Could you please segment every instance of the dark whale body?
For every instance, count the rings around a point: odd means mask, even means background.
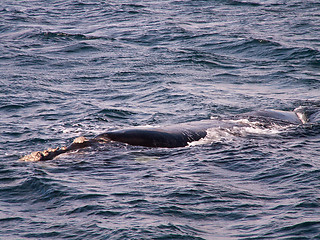
[[[204,138],[207,134],[207,130],[211,128],[226,128],[238,125],[243,126],[247,124],[220,120],[204,120],[200,121],[175,125],[162,128],[157,128],[153,127],[147,128],[136,128],[113,131],[109,131],[90,139],[83,137],[76,138],[70,146],[42,151],[34,152],[22,158],[23,161],[34,161],[49,160],[63,153],[79,149],[99,143],[103,143],[113,141],[129,144],[134,146],[155,147],[169,148],[184,147],[190,143]],[[240,115],[241,117],[246,116],[249,118],[257,119],[265,124],[272,124],[276,122],[287,125],[290,124],[302,124],[319,117],[319,112],[313,112],[308,116],[303,115],[304,110],[297,108],[295,111],[291,112],[275,110],[267,110],[252,112],[249,114]]]
[[[188,145],[188,143],[199,140],[207,135],[207,129],[218,126],[226,126],[231,124],[222,123],[221,121],[211,120],[204,120],[190,123],[173,125],[161,128],[150,127],[148,128],[138,128],[119,130],[115,131],[111,131],[98,135],[93,139],[100,140],[109,140],[129,144],[134,146],[157,147],[170,148],[183,147]]]
[[[135,146],[156,147],[162,147],[169,148],[182,147],[186,146],[190,142],[197,141],[206,136],[206,131],[198,130],[200,131],[185,130],[173,132],[170,132],[159,129],[150,130],[148,129],[130,129],[126,130],[108,132],[99,137],[106,138],[115,141],[125,143]]]
[[[246,123],[233,123],[220,120],[204,120],[189,123],[179,124],[162,128],[143,128],[127,129],[107,132],[97,136],[95,139],[102,139],[125,143],[136,146],[155,147],[160,147],[171,148],[187,146],[190,142],[197,141],[203,138],[207,135],[207,129],[216,127],[225,128],[238,125],[243,127]],[[248,114],[239,115],[248,117],[246,118],[256,119],[267,124],[271,124],[276,123],[284,125],[293,124],[302,124],[308,121],[300,117],[298,110],[293,112],[274,110],[263,110],[259,111],[251,112]]]

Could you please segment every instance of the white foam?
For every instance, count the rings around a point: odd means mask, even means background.
[[[276,128],[267,129],[265,128],[260,128],[255,126],[251,126],[249,127],[234,127],[232,131],[233,131],[234,134],[239,135],[242,137],[246,137],[245,136],[254,134],[257,135],[275,135],[280,133],[281,131],[280,129],[276,127]]]
[[[216,142],[224,142],[231,141],[235,136],[231,134],[227,131],[227,129],[216,128],[212,128],[207,130],[207,136],[197,141],[192,142],[187,145],[192,146],[193,146],[209,144]]]
[[[228,120],[224,122],[227,122],[236,124],[235,126],[224,128],[212,128],[208,129],[206,137],[194,142],[189,143],[189,146],[203,145],[207,144],[211,144],[215,142],[228,142],[233,141],[236,139],[250,137],[254,136],[258,137],[269,136],[275,136],[283,131],[289,127],[285,126],[282,126],[274,124],[267,128],[263,127],[260,122],[252,122],[247,119],[241,119],[237,120]]]
[[[107,130],[105,128],[97,125],[86,124],[80,123],[82,124],[76,124],[67,127],[63,126],[56,127],[55,131],[60,131],[67,137],[73,137],[81,135],[97,135]]]

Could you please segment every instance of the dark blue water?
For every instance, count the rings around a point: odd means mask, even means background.
[[[0,8],[0,239],[320,239],[320,128],[318,124],[299,127],[260,129],[255,127],[212,132],[207,139],[189,147],[173,149],[155,149],[114,144],[63,155],[51,161],[34,163],[18,162],[20,157],[30,152],[67,144],[80,135],[91,137],[110,129],[150,125],[165,125],[219,117],[228,117],[254,110],[267,109],[291,110],[302,105],[320,105],[320,1],[253,0],[161,1],[9,1],[3,0]]]

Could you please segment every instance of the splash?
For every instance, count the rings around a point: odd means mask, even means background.
[[[222,122],[225,122],[234,124],[234,126],[225,128],[220,127],[210,128],[207,130],[207,134],[205,138],[199,140],[188,144],[189,146],[193,146],[210,144],[218,142],[222,143],[226,143],[231,142],[240,138],[251,138],[255,137],[257,138],[276,137],[291,126],[285,126],[281,125],[273,124],[267,127],[260,122],[255,121],[251,121],[247,119],[240,119],[238,120],[226,120]]]

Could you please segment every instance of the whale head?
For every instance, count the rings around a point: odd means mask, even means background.
[[[303,123],[320,123],[320,107],[305,106],[301,106],[295,109],[294,108],[294,112],[301,121]]]

